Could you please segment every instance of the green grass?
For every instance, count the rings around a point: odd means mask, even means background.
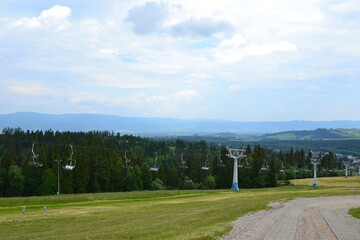
[[[360,219],[360,208],[354,208],[349,210],[349,214],[350,214],[354,217]]]
[[[40,197],[18,198],[0,198],[0,237],[6,239],[216,239],[231,229],[231,222],[244,214],[268,208],[267,203],[274,201],[282,201],[302,197],[310,197],[340,195],[360,194],[360,178],[353,177],[345,181],[341,178],[319,178],[318,183],[319,187],[315,189],[311,188],[311,184],[302,180],[294,180],[292,186],[264,189],[243,190],[236,192],[225,190],[201,191],[165,191],[114,193],[67,195]],[[43,205],[47,205],[48,211],[47,217],[43,213]],[[25,215],[20,212],[23,205],[27,206]]]

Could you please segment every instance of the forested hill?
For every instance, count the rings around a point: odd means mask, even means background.
[[[263,135],[264,140],[265,139],[284,140],[324,140],[351,139],[360,139],[360,129],[325,129],[321,128],[321,129],[301,131],[288,131],[277,133],[271,134],[267,134]]]
[[[126,135],[114,134],[107,132],[83,132],[23,131],[19,129],[4,129],[0,137],[0,196],[24,196],[57,194],[57,178],[58,166],[60,170],[60,193],[112,192],[117,191],[148,190],[173,189],[196,189],[230,188],[232,182],[233,162],[227,155],[227,149],[210,145],[203,141],[188,142],[181,140],[159,141]],[[255,188],[276,186],[278,178],[282,180],[296,178],[311,177],[310,164],[310,156],[302,150],[291,150],[285,153],[277,152],[257,145],[246,147],[247,158],[240,161],[243,168],[239,168],[239,188]],[[341,165],[332,153],[325,156],[319,167],[319,176],[338,175],[336,171],[326,171],[330,169],[338,169]]]
[[[142,134],[146,133],[155,134],[213,134],[221,132],[227,132],[239,134],[262,134],[286,131],[303,130],[314,130],[318,128],[360,128],[360,121],[297,121],[275,122],[244,122],[204,119],[191,119],[185,120],[181,119],[167,118],[133,117],[127,117],[114,115],[94,114],[61,114],[61,115],[21,112],[10,114],[0,114],[0,129],[7,128],[18,128],[33,130],[46,130],[50,129],[62,131],[83,131],[85,132],[95,130],[103,131],[105,130],[131,134]]]

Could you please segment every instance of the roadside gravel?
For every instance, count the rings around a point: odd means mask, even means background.
[[[324,239],[329,240],[337,239],[356,240],[360,240],[360,220],[355,218],[348,214],[348,209],[356,207],[360,207],[360,195],[354,195],[352,196],[340,196],[312,198],[301,198],[282,203],[278,202],[269,204],[273,209],[248,214],[233,222],[234,226],[230,233],[223,237],[224,240],[244,239],[251,240],[263,239],[270,240],[288,240],[292,239],[299,240]]]

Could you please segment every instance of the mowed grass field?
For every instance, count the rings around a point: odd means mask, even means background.
[[[276,201],[284,201],[300,197],[312,197],[360,194],[360,177],[351,177],[347,179],[337,177],[335,178],[318,178],[318,189],[312,189],[312,179],[298,180],[291,181],[293,185],[275,188],[263,189],[242,190],[235,192],[224,190],[202,191],[162,191],[68,195],[22,198],[0,198],[0,239],[217,239],[231,229],[231,222],[246,213],[266,209],[269,202]],[[47,214],[45,217],[43,210],[45,204],[47,208]],[[22,206],[26,206],[25,215],[21,210]]]

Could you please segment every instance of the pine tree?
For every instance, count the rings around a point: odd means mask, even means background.
[[[24,186],[24,177],[21,172],[21,168],[16,165],[12,165],[9,169],[9,177],[8,175],[10,189],[9,190],[10,194],[8,195],[13,196],[21,196]]]

